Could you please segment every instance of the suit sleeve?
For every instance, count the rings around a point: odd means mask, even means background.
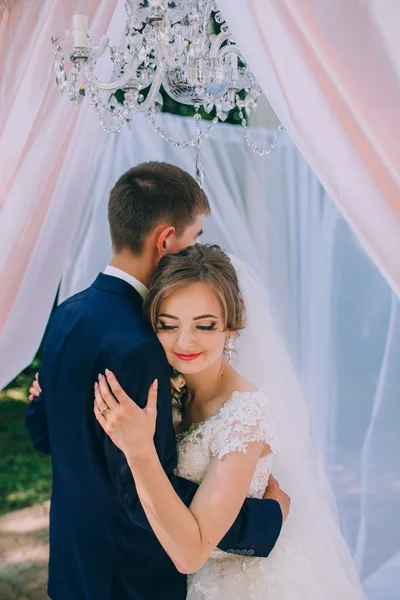
[[[262,557],[268,557],[275,545],[280,534],[283,522],[282,513],[278,502],[274,500],[266,499],[247,498],[244,503],[240,512],[236,520],[230,529],[218,545],[219,549],[229,553],[238,554],[245,554],[249,556]]]
[[[25,424],[33,445],[35,449],[50,456],[51,452],[47,424],[45,402],[44,394],[42,393],[39,397],[35,398],[30,404],[25,417]],[[43,377],[41,372],[38,377],[43,387]]]

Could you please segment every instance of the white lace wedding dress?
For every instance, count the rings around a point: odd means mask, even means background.
[[[353,571],[352,564],[342,548],[343,541],[337,528],[340,541],[337,547],[334,534],[331,539],[327,539],[323,527],[319,537],[309,538],[309,533],[313,528],[313,513],[308,514],[302,522],[291,514],[297,510],[292,503],[291,512],[283,527],[276,545],[268,558],[254,558],[252,549],[227,553],[215,549],[203,567],[196,573],[188,577],[188,587],[187,600],[359,600],[365,597]],[[262,498],[273,466],[275,456],[279,455],[279,444],[277,428],[268,399],[262,391],[252,392],[235,392],[222,408],[219,413],[198,424],[194,424],[185,432],[178,435],[178,462],[176,474],[200,484],[211,461],[215,457],[222,459],[227,453],[246,450],[247,445],[254,441],[263,441],[270,446],[271,452],[259,460],[248,493],[248,497]],[[331,544],[338,549],[332,554],[328,549]]]
[[[323,596],[317,596],[314,577],[310,562],[304,554],[300,544],[286,535],[284,525],[281,535],[269,558],[257,558],[252,556],[253,550],[243,551],[239,554],[227,553],[215,549],[203,567],[196,573],[188,578],[188,600],[262,600],[271,598],[282,600],[315,600],[323,600]],[[178,463],[176,474],[197,483],[201,482],[212,459],[216,457],[220,459],[229,452],[245,451],[248,444],[254,441],[265,441],[270,447],[272,452],[259,460],[248,493],[248,497],[262,498],[265,491],[275,455],[280,451],[275,421],[267,397],[260,391],[255,392],[235,392],[222,408],[219,413],[198,424],[192,425],[189,430],[178,435]]]

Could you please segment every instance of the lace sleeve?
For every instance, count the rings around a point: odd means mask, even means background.
[[[231,399],[227,402],[221,410],[219,422],[215,430],[210,446],[212,456],[221,459],[228,453],[240,451],[245,452],[249,443],[262,441],[270,446],[272,454],[277,454],[279,450],[277,430],[276,423],[265,395],[260,392],[235,392]]]

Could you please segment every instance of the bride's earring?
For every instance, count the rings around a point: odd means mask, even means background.
[[[226,341],[225,347],[225,351],[227,356],[228,364],[232,364],[233,353],[235,341],[235,336],[236,335],[233,334],[229,335]]]

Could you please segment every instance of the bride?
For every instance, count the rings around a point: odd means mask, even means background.
[[[172,366],[180,375],[172,381],[180,407],[180,419],[177,425],[178,463],[176,474],[201,484],[191,504],[187,508],[174,491],[158,459],[153,442],[156,423],[157,379],[150,387],[146,409],[141,410],[122,390],[113,374],[108,370],[95,386],[95,415],[101,426],[125,455],[134,478],[140,500],[155,534],[178,569],[189,574],[187,600],[265,600],[356,600],[365,598],[349,552],[340,532],[328,487],[316,473],[308,434],[307,413],[296,378],[274,329],[264,288],[255,275],[240,261],[230,258],[217,246],[196,245],[176,255],[169,254],[162,259],[152,282],[144,307]],[[246,497],[262,497],[273,472],[291,496],[291,507],[276,546],[268,558],[256,558],[232,548],[225,553],[215,548],[234,521]]]

